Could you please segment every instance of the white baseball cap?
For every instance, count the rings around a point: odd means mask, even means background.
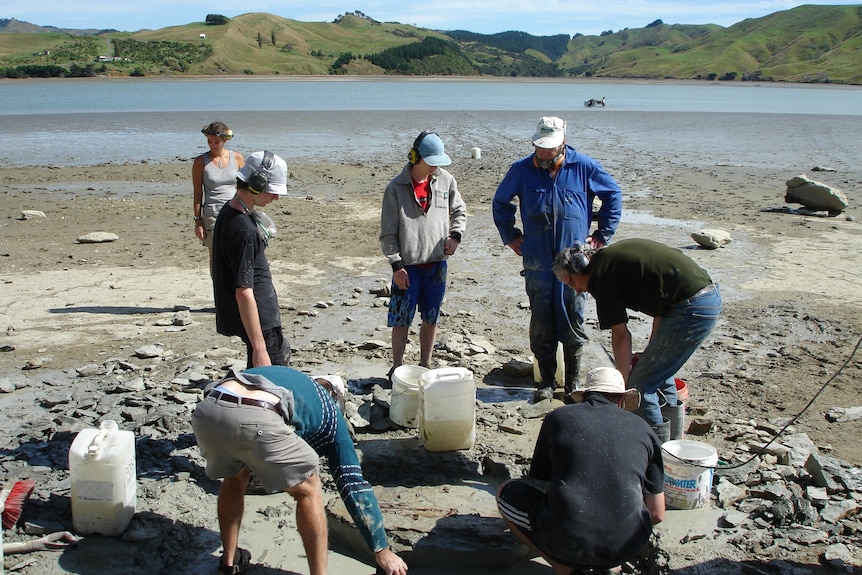
[[[258,151],[248,156],[243,167],[236,172],[236,177],[242,181],[247,183],[252,191],[256,193],[266,192],[278,195],[287,195],[288,166],[283,158],[270,152]],[[256,182],[265,183],[260,190],[253,187]],[[268,153],[271,159],[266,166],[264,160]],[[256,175],[261,178],[259,181]]]
[[[532,141],[534,145],[540,148],[555,148],[561,145],[565,141],[566,122],[558,117],[543,117],[538,121],[536,132],[533,136]]]

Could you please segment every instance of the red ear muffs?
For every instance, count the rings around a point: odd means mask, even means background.
[[[555,172],[560,169],[564,162],[565,158],[565,153],[561,151],[553,160],[550,168],[547,169],[550,171]],[[533,164],[536,168],[540,169],[544,169],[539,164],[538,158],[534,151],[533,158]]]

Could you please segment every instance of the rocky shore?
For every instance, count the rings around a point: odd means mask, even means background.
[[[5,482],[24,477],[37,482],[16,528],[4,531],[4,542],[31,540],[46,532],[71,529],[67,451],[77,432],[111,418],[136,435],[138,513],[122,538],[88,536],[61,551],[6,556],[6,570],[40,575],[190,573],[213,572],[220,545],[215,518],[216,483],[206,479],[188,420],[205,384],[244,362],[244,345],[215,333],[206,253],[193,238],[187,163],[143,165],[0,169],[6,187],[0,201],[0,307],[5,315],[0,349],[0,468]],[[784,202],[785,181],[814,167],[716,165],[706,168],[659,160],[646,172],[637,150],[606,163],[626,190],[654,190],[626,195],[618,237],[649,237],[683,249],[719,281],[726,302],[720,326],[679,375],[688,382],[690,438],[716,447],[720,459],[708,507],[675,512],[657,529],[656,545],[637,567],[648,573],[805,573],[860,570],[860,421],[862,359],[853,353],[862,331],[858,285],[862,237],[852,212],[859,199],[859,167],[808,175],[844,191],[850,206],[838,214],[804,214]],[[508,570],[517,575],[548,573],[548,567],[529,557],[503,530],[493,505],[493,489],[504,479],[525,473],[542,415],[557,403],[531,405],[531,368],[526,331],[529,314],[518,261],[500,242],[491,220],[489,199],[515,152],[452,166],[469,209],[468,236],[450,264],[450,279],[436,356],[439,364],[469,368],[477,383],[477,442],[472,450],[436,454],[423,450],[414,429],[401,429],[388,421],[389,332],[384,326],[388,269],[377,244],[380,192],[400,166],[326,163],[291,166],[291,188],[302,191],[267,208],[280,230],[268,251],[296,368],[315,374],[337,373],[350,383],[358,447],[367,477],[377,490],[393,546],[407,556],[413,574],[470,573]],[[255,575],[306,572],[289,496],[254,496],[247,508],[242,542],[253,551]],[[328,481],[332,573],[372,573]],[[704,228],[725,230],[732,239],[714,251],[700,248],[690,235]],[[588,307],[593,342],[584,367],[606,363],[607,334],[597,330]],[[631,322],[638,345],[645,345],[650,322],[635,313]],[[114,241],[82,243],[76,239],[93,231],[116,234]],[[407,359],[416,361],[418,338],[412,334]],[[41,211],[45,217],[22,218],[24,210]]]

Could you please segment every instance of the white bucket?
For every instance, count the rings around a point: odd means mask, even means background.
[[[69,467],[71,480],[70,491],[74,531],[82,534],[97,533],[107,536],[119,535],[126,529],[136,511],[136,470],[134,434],[130,431],[120,430],[114,420],[104,420],[99,429],[88,428],[80,431],[71,445],[69,453]]]
[[[392,376],[392,387],[389,417],[395,423],[403,427],[414,428],[418,427],[419,407],[418,402],[419,382],[420,376],[429,370],[425,367],[417,366],[401,365],[394,370]]]
[[[556,387],[564,387],[565,370],[563,346],[561,342],[559,342],[557,348],[556,356],[557,368],[555,374]],[[532,357],[534,381],[537,383],[541,383],[542,379],[538,362],[535,357]]]
[[[420,376],[419,403],[419,436],[426,450],[434,452],[459,450],[472,448],[475,440],[475,414],[476,388],[472,372],[466,368],[452,367],[430,370]]]
[[[471,154],[473,159],[481,159],[481,149],[477,147],[473,147],[471,150]]]
[[[662,444],[664,471],[664,490],[666,506],[676,509],[696,509],[708,504],[712,487],[714,468],[719,460],[716,449],[707,444],[690,440],[672,440]]]

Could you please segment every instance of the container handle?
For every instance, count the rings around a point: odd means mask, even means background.
[[[109,429],[101,429],[97,435],[93,438],[92,442],[88,448],[88,455],[93,456],[98,455],[101,449],[101,444],[104,439],[109,432]]]
[[[452,367],[448,368],[441,368],[434,370],[435,374],[435,379],[439,381],[446,380],[460,379],[461,378],[468,377],[472,380],[472,372],[466,368],[458,367]]]
[[[88,449],[88,455],[95,456],[100,452],[102,443],[107,434],[118,429],[117,423],[113,420],[103,420],[100,425],[100,431],[94,438]]]

